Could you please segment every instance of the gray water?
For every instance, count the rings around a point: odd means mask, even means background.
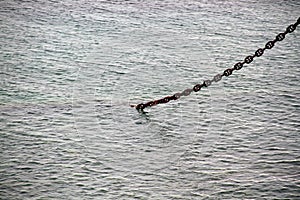
[[[121,1],[93,1],[89,0],[71,1],[31,1],[1,0],[0,5],[0,42],[1,46],[0,119],[0,199],[193,199],[300,199],[300,100],[300,39],[299,28],[251,64],[222,81],[189,96],[176,101],[146,109],[147,113],[141,114],[128,106],[174,94],[214,76],[240,61],[280,33],[300,16],[300,1],[214,1],[196,0],[142,1],[137,0]]]

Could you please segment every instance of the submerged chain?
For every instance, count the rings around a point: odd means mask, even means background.
[[[246,64],[250,64],[253,60],[255,57],[259,57],[262,56],[265,50],[273,48],[276,42],[282,41],[288,33],[292,33],[300,23],[300,17],[299,17],[296,23],[290,25],[286,28],[285,32],[279,33],[274,40],[269,41],[266,43],[264,48],[258,48],[254,54],[255,55],[250,55],[246,57],[245,58],[242,62],[239,62],[234,65],[233,68],[229,68],[225,70],[222,74],[218,74],[214,76],[211,80],[207,80],[203,81],[204,82],[200,84],[196,84],[193,88],[189,88],[181,92],[175,94],[171,96],[167,96],[161,99],[156,100],[147,102],[148,103],[142,103],[135,106],[133,105],[130,106],[137,108],[136,109],[141,112],[147,107],[151,107],[154,106],[158,104],[167,103],[172,100],[176,100],[180,98],[182,96],[186,96],[190,95],[192,91],[196,92],[200,91],[202,87],[206,87],[210,86],[213,82],[217,82],[221,80],[223,76],[230,76],[233,72],[233,71],[242,69],[242,67]]]

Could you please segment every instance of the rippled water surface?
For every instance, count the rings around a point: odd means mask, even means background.
[[[246,67],[221,81],[179,100],[147,109],[145,115],[128,106],[173,94],[220,73],[253,52],[297,20],[300,15],[300,1],[233,1],[177,0],[161,1],[157,0],[99,1],[82,0],[48,1],[44,0],[32,1],[2,0],[0,4],[0,49],[0,114],[0,199],[182,199],[300,199],[300,193],[300,81],[300,38],[299,29],[288,35],[272,49]]]

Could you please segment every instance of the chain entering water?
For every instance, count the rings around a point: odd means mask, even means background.
[[[131,107],[135,107],[139,112],[143,112],[143,110],[147,107],[151,107],[159,104],[166,103],[167,103],[172,100],[176,100],[180,98],[182,96],[186,96],[190,95],[192,91],[196,92],[200,91],[202,87],[206,87],[210,86],[213,82],[217,82],[221,80],[223,76],[230,76],[233,72],[235,70],[239,70],[246,64],[250,64],[253,60],[255,57],[259,57],[262,56],[265,50],[273,48],[276,42],[281,41],[285,38],[286,34],[291,33],[293,32],[300,23],[300,17],[299,17],[296,23],[289,25],[284,32],[278,34],[275,39],[267,42],[264,48],[260,48],[253,54],[255,55],[250,55],[245,58],[244,61],[236,63],[233,68],[229,68],[225,70],[222,74],[218,74],[214,76],[211,80],[207,80],[203,81],[204,82],[200,84],[196,84],[193,88],[189,88],[185,90],[182,92],[177,93],[171,96],[167,96],[161,99],[156,100],[147,102],[148,103],[141,103],[137,105],[131,105]]]

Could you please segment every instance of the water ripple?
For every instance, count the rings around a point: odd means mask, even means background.
[[[141,114],[132,109],[129,105],[163,97],[181,91],[221,72],[265,44],[299,17],[299,1],[262,2],[258,1],[142,1],[135,0],[123,1],[38,1],[14,1],[0,1],[1,22],[0,27],[0,63],[0,151],[0,199],[299,199],[299,131],[300,127],[299,112],[299,57],[300,37],[298,29],[248,66],[210,87],[171,103],[154,107]]]

